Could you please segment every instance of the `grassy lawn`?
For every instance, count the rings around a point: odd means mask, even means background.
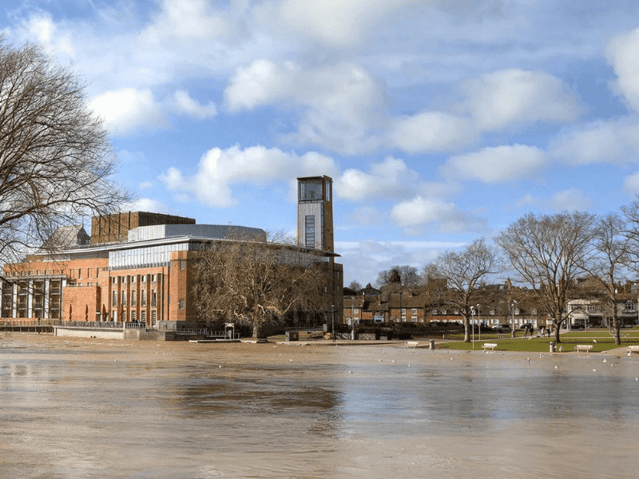
[[[489,339],[485,340],[482,334],[482,342],[475,341],[475,350],[482,350],[482,343],[487,342],[498,344],[496,351],[545,352],[549,352],[549,344],[554,338],[514,339]],[[578,344],[587,344],[593,346],[592,352],[600,352],[627,346],[639,344],[639,335],[624,340],[623,337],[621,346],[614,345],[614,340],[606,331],[607,337],[603,336],[594,343],[590,337],[567,337],[567,333],[561,336],[562,342],[556,345],[556,351],[559,352],[560,345],[564,352],[571,352],[575,351],[574,346]],[[473,350],[472,343],[455,342],[437,344],[437,349],[466,350]]]

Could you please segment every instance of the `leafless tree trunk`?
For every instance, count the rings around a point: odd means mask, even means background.
[[[496,238],[496,242],[505,252],[513,269],[520,275],[522,281],[531,285],[545,311],[553,317],[555,330],[555,341],[560,342],[559,329],[568,316],[566,306],[578,275],[584,271],[584,266],[591,259],[593,252],[592,240],[595,234],[595,216],[587,213],[576,212],[571,214],[566,213],[536,216],[531,213],[521,218],[511,225]]]
[[[80,218],[94,214],[102,214],[117,210],[122,202],[130,199],[127,193],[115,185],[110,178],[116,166],[116,159],[102,124],[87,107],[82,88],[77,79],[70,72],[56,66],[37,46],[27,46],[17,49],[7,46],[0,37],[0,262],[18,261],[27,249],[43,243],[59,225],[77,224]]]
[[[425,267],[423,275],[430,283],[445,280],[448,288],[442,298],[462,314],[465,330],[464,342],[470,342],[470,335],[469,330],[470,320],[481,280],[487,276],[498,272],[498,261],[495,251],[486,245],[483,239],[478,239],[460,252],[452,251],[446,253],[434,263]]]
[[[595,255],[587,265],[587,269],[604,291],[608,310],[611,317],[616,346],[621,344],[617,303],[618,287],[621,280],[625,278],[623,272],[629,261],[629,239],[623,234],[628,230],[624,221],[618,214],[609,214],[599,220],[594,239]]]
[[[330,300],[323,287],[327,283],[327,263],[322,262],[319,253],[297,247],[290,242],[272,241],[265,242],[235,237],[227,240],[212,243],[209,249],[202,252],[195,266],[193,297],[202,317],[211,318],[231,318],[238,322],[251,325],[255,339],[259,336],[261,327],[267,323],[282,321],[287,313],[294,310],[310,312],[330,309]]]

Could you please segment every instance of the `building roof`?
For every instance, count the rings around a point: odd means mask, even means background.
[[[90,244],[90,237],[84,229],[82,225],[59,226],[50,237],[45,241],[40,250],[40,251],[63,250]]]

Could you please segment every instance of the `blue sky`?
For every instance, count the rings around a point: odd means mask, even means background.
[[[191,216],[200,223],[245,225],[295,234],[295,178],[323,174],[333,177],[336,249],[345,268],[345,281],[374,282],[378,272],[393,265],[410,264],[420,269],[447,249],[460,247],[481,236],[490,238],[524,214],[584,210],[603,215],[631,202],[639,192],[639,3],[635,1],[437,0],[188,0],[160,1],[4,0],[0,29],[11,44],[40,43],[61,64],[69,66],[86,82],[89,105],[104,119],[121,162],[116,179],[138,195],[131,209]]]

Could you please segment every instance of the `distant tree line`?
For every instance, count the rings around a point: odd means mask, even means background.
[[[568,302],[584,292],[577,288],[578,279],[586,277],[591,279],[607,314],[610,318],[616,344],[620,344],[620,323],[617,310],[618,297],[622,284],[637,276],[639,269],[639,198],[623,208],[619,212],[600,216],[583,212],[548,214],[526,214],[496,236],[492,245],[483,238],[477,239],[461,250],[447,251],[433,262],[424,266],[420,273],[415,266],[395,266],[379,273],[376,282],[378,288],[390,292],[406,289],[420,289],[429,293],[432,298],[453,308],[462,316],[465,329],[465,340],[470,341],[470,322],[474,306],[480,298],[482,285],[492,276],[502,275],[527,288],[529,296],[524,301],[533,302],[553,321],[555,341],[561,342],[559,331],[569,318]],[[349,286],[360,286],[356,280]]]

